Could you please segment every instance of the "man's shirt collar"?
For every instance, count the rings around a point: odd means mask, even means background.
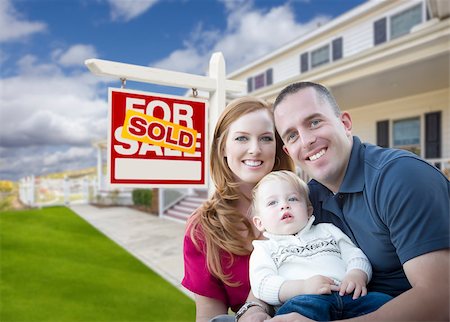
[[[350,157],[345,176],[341,185],[339,189],[339,193],[354,193],[363,191],[364,187],[364,156],[365,148],[358,137],[354,136],[353,139],[353,143]]]

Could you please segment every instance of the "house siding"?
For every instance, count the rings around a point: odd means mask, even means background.
[[[300,72],[300,58],[294,55],[291,55],[284,60],[275,62],[273,63],[274,73],[274,83],[277,83],[289,78],[293,77],[299,74]]]
[[[374,22],[382,18],[387,18],[409,8],[422,4],[422,9],[426,8],[425,0],[410,0],[408,1],[393,1],[379,10],[362,15],[351,21],[347,21],[340,26],[327,32],[306,40],[302,43],[270,59],[250,68],[235,76],[233,79],[246,81],[249,77],[255,77],[269,68],[273,68],[274,84],[278,83],[296,76],[300,75],[300,55],[305,52],[309,52],[309,67],[308,72],[315,69],[332,64],[334,63],[331,57],[329,62],[315,68],[311,68],[311,52],[326,45],[330,45],[330,53],[333,40],[342,37],[343,41],[343,59],[362,52],[375,46],[374,43],[373,26]],[[422,15],[424,23],[426,14],[424,9]],[[387,32],[389,35],[389,21],[387,22]],[[387,42],[391,41],[387,36]]]
[[[344,47],[343,45],[344,53],[344,58],[354,55],[360,52],[368,49],[373,47],[373,27],[372,22],[363,22],[355,26],[348,29],[342,35],[344,42]]]

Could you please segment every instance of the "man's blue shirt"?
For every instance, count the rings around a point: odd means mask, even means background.
[[[447,178],[437,169],[410,152],[394,149],[387,149],[361,142],[358,137],[354,137],[352,151],[346,173],[337,195],[313,179],[309,184],[311,201],[314,207],[315,223],[328,222],[334,224],[343,230],[363,251],[369,259],[373,268],[373,277],[368,286],[370,291],[377,291],[397,296],[411,287],[401,266],[410,259],[432,251],[449,248],[450,240],[449,232],[450,196],[450,184]]]

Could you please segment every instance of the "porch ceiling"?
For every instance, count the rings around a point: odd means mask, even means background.
[[[338,103],[343,110],[370,105],[381,101],[393,100],[405,97],[442,89],[450,88],[449,74],[450,72],[450,56],[448,52],[421,60],[410,64],[403,65],[366,76],[344,83],[337,84],[331,87],[331,89]]]
[[[255,92],[256,95],[272,101],[284,87],[291,83],[299,81],[312,81],[324,84],[331,89],[339,104],[344,111],[385,101],[389,101],[428,92],[436,91],[450,88],[450,18],[443,21],[433,20],[428,22],[408,35],[372,48],[341,60],[279,82],[267,88]]]

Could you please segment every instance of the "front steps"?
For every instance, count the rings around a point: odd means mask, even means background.
[[[187,220],[194,211],[201,206],[201,205],[207,198],[207,191],[195,190],[194,195],[188,195],[183,198],[169,208],[164,212],[164,216],[181,221],[186,222]]]

